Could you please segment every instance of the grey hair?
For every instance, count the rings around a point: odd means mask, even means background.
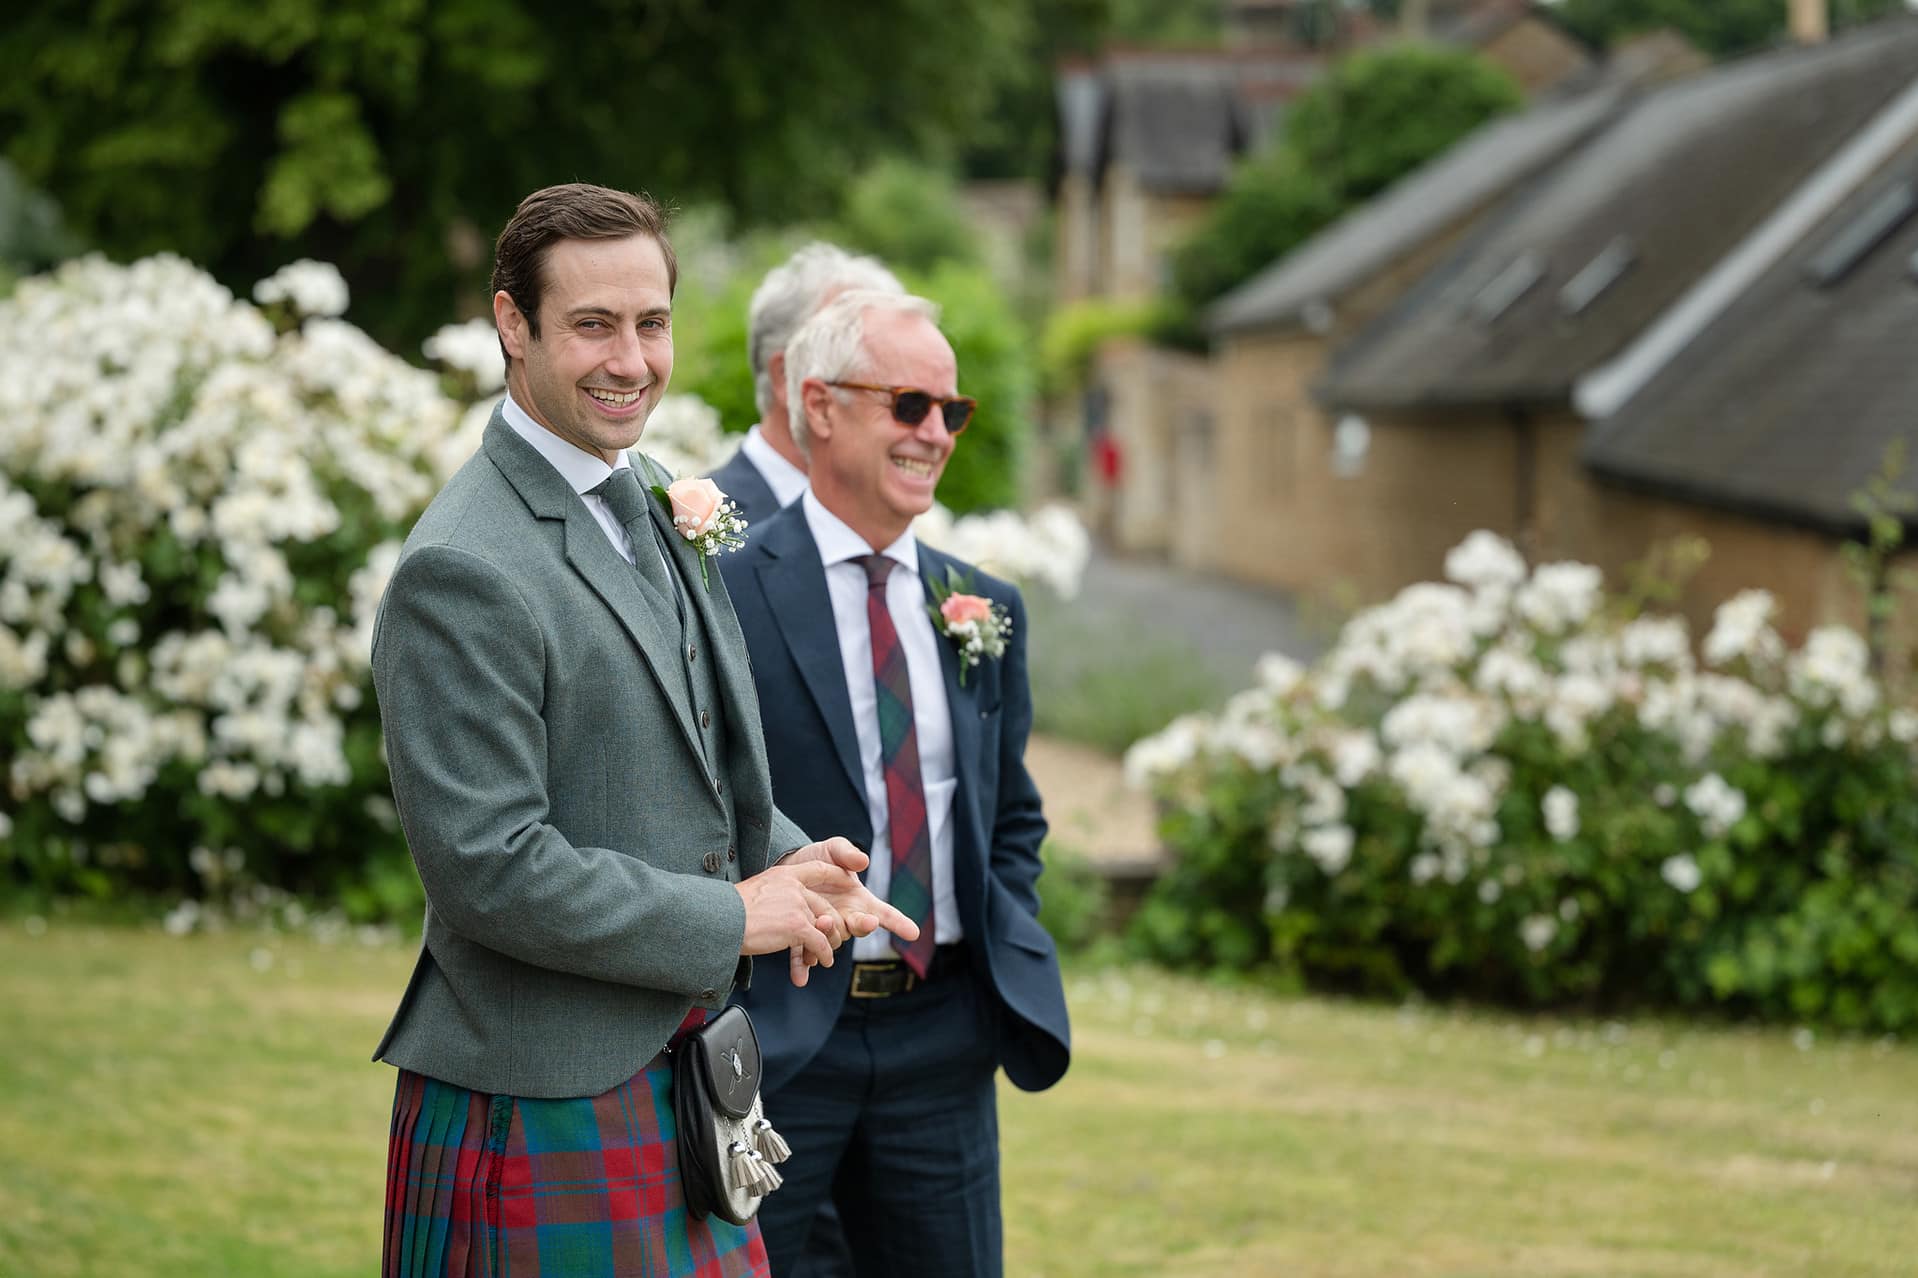
[[[936,324],[940,315],[938,306],[927,299],[909,294],[870,290],[843,292],[805,322],[784,349],[788,410],[792,437],[801,454],[810,457],[811,428],[800,387],[806,379],[839,380],[867,373],[867,353],[864,346],[864,319],[869,310],[921,316]],[[835,389],[832,394],[842,399],[844,393]]]
[[[772,356],[785,348],[801,325],[835,294],[858,289],[901,295],[906,291],[894,274],[873,256],[855,256],[834,245],[816,241],[803,246],[765,276],[751,298],[748,311],[748,355],[754,379],[756,405],[763,419],[772,407],[774,387],[768,367]]]

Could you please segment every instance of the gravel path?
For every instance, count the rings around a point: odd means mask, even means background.
[[[1254,662],[1266,651],[1279,650],[1304,661],[1323,649],[1325,640],[1291,599],[1148,560],[1119,558],[1101,550],[1089,564],[1081,595],[1069,605],[1076,628],[1189,651],[1229,690],[1250,686]],[[1162,859],[1151,801],[1125,787],[1119,762],[1095,750],[1061,740],[1033,737],[1026,760],[1044,797],[1055,840],[1096,862],[1130,866],[1147,866]],[[1034,643],[1045,642],[1042,629],[1034,629]]]

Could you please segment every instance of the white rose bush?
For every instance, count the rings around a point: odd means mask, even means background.
[[[0,802],[0,878],[39,893],[137,891],[219,897],[249,882],[331,895],[408,878],[376,869],[405,863],[387,791],[367,666],[373,612],[404,533],[443,479],[429,449],[453,434],[461,409],[435,374],[407,366],[343,320],[346,286],[331,266],[301,261],[260,285],[249,305],[182,260],[161,255],[123,267],[92,257],[23,283],[0,306],[0,341],[9,353],[9,375],[0,381],[0,740],[6,745]]]
[[[1606,601],[1598,570],[1577,563],[1528,566],[1505,540],[1480,531],[1448,555],[1445,582],[1419,584],[1350,620],[1333,649],[1310,668],[1273,654],[1218,715],[1185,717],[1130,750],[1128,774],[1157,795],[1173,863],[1132,925],[1148,953],[1176,963],[1272,969],[1319,987],[1391,994],[1466,995],[1531,1005],[1696,1007],[1894,1032],[1918,1025],[1918,718],[1890,702],[1855,631],[1820,626],[1794,651],[1775,630],[1772,598],[1750,590],[1725,603],[1701,640],[1676,616],[1621,617]]]
[[[0,348],[8,352],[0,409],[0,890],[36,896],[137,894],[244,906],[292,894],[340,904],[358,920],[415,917],[420,893],[391,801],[368,665],[375,612],[406,533],[443,481],[476,450],[502,384],[503,360],[490,322],[447,325],[424,344],[440,372],[415,368],[345,321],[347,284],[327,263],[296,261],[240,299],[183,259],[162,255],[124,266],[89,257],[23,283],[0,303]],[[738,445],[697,397],[669,395],[654,414],[644,446],[683,476],[713,469]],[[1078,544],[1049,517],[1026,538]],[[1016,552],[1025,541],[997,524],[993,535]]]

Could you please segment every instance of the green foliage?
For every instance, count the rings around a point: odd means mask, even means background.
[[[1173,258],[1173,279],[1177,295],[1191,310],[1199,309],[1257,273],[1337,219],[1344,207],[1326,177],[1313,171],[1293,149],[1284,145],[1247,160],[1236,170],[1225,192],[1198,228],[1178,249]]]
[[[50,197],[26,184],[12,165],[0,159],[0,293],[4,293],[13,277],[36,273],[79,253],[83,246],[77,237],[65,227],[57,205]]]
[[[1598,48],[1605,48],[1631,36],[1664,28],[1674,30],[1708,53],[1719,57],[1748,52],[1786,35],[1789,7],[1780,0],[1561,0],[1554,16],[1573,32]],[[1843,27],[1897,11],[1902,0],[1830,0],[1832,26]]]
[[[1153,331],[1163,310],[1163,302],[1125,302],[1093,297],[1059,307],[1048,316],[1039,344],[1041,381],[1048,394],[1065,394],[1084,384],[1097,351],[1107,340],[1129,336],[1143,336]]]
[[[940,327],[955,349],[962,391],[980,401],[978,409],[951,456],[939,485],[938,500],[956,514],[1018,506],[1030,437],[1036,389],[1030,339],[1005,298],[985,269],[948,261],[925,273],[899,272],[905,285],[941,306]]]
[[[676,215],[670,231],[680,264],[679,286],[674,299],[674,391],[694,394],[718,411],[723,429],[743,433],[759,418],[747,352],[747,320],[750,298],[765,274],[811,237],[798,227],[737,234],[723,211],[705,204]]]
[[[1279,144],[1241,164],[1218,203],[1172,258],[1175,290],[1188,318],[1167,324],[1166,334],[1183,345],[1201,344],[1196,317],[1207,305],[1497,115],[1515,109],[1523,99],[1511,78],[1472,54],[1434,46],[1402,44],[1359,53],[1339,63],[1289,108]]]
[[[1880,467],[1861,491],[1852,495],[1851,505],[1865,525],[1864,541],[1848,541],[1843,548],[1847,569],[1864,599],[1868,636],[1876,668],[1886,670],[1890,627],[1897,613],[1900,594],[1909,595],[1918,581],[1918,573],[1909,567],[1893,568],[1893,560],[1905,542],[1907,524],[1918,511],[1918,497],[1907,484],[1907,447],[1901,439],[1888,446]]]
[[[1358,53],[1338,63],[1291,106],[1284,119],[1285,140],[1303,169],[1324,181],[1343,208],[1359,205],[1494,117],[1518,109],[1523,95],[1510,76],[1471,52],[1433,45],[1399,44]]]
[[[1040,885],[1041,905],[1039,920],[1063,954],[1089,950],[1105,933],[1109,920],[1110,889],[1102,876],[1083,854],[1054,838],[1047,841],[1042,850],[1045,867]]]
[[[896,272],[927,272],[948,261],[970,266],[980,262],[980,249],[951,177],[938,170],[897,158],[884,158],[863,172],[850,185],[830,236],[849,250],[874,255]]]
[[[319,0],[212,0],[164,7],[23,0],[0,31],[0,138],[24,178],[55,196],[78,231],[119,258],[172,250],[203,264],[236,289],[299,255],[337,262],[354,286],[364,325],[393,348],[410,350],[454,311],[457,293],[482,283],[485,261],[452,260],[456,237],[488,241],[527,191],[558,181],[591,180],[680,200],[720,199],[750,222],[823,215],[866,157],[888,149],[948,158],[991,108],[1033,35],[1032,11],[987,0],[833,0],[746,6],[667,0],[620,6],[538,6],[526,0],[362,0],[344,7]]]

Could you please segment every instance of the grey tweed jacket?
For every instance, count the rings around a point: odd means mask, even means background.
[[[495,412],[480,450],[433,501],[407,540],[381,606],[374,639],[373,668],[396,804],[428,897],[422,954],[375,1059],[483,1093],[538,1097],[595,1096],[632,1076],[661,1049],[693,1004],[717,1009],[751,969],[738,955],[746,917],[734,884],[808,839],[773,806],[759,713],[744,642],[719,572],[702,588],[697,558],[681,537],[666,535],[710,651],[682,642],[678,618],[617,552],[573,488]],[[698,718],[704,710],[726,715],[725,758],[706,760]],[[711,661],[720,705],[693,706],[688,662]],[[668,482],[659,466],[636,456],[643,482]]]

